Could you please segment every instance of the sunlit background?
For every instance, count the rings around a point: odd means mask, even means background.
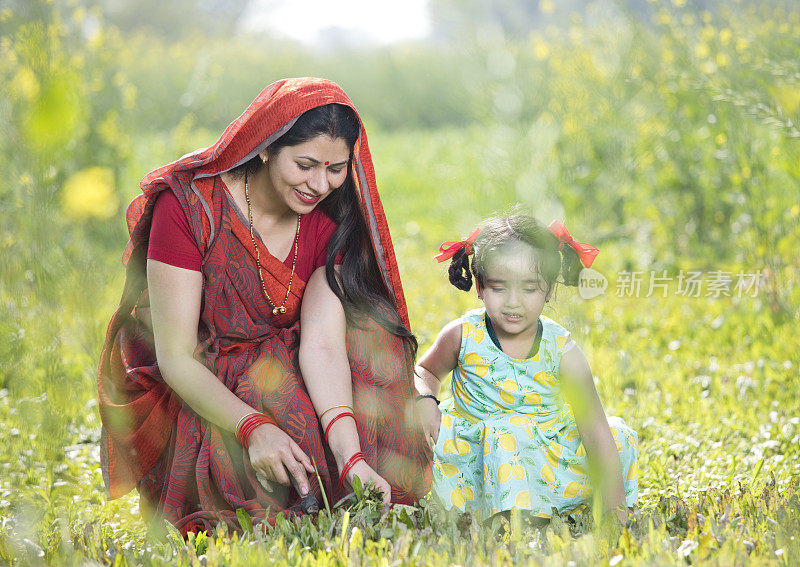
[[[745,486],[788,494],[800,471],[797,330],[800,301],[800,8],[795,0],[410,0],[399,2],[340,0],[0,0],[0,562],[75,561],[108,556],[109,545],[121,553],[144,554],[136,497],[106,503],[98,470],[99,425],[94,380],[105,328],[121,292],[124,273],[120,261],[126,238],[124,211],[145,173],[196,148],[211,144],[266,84],[283,77],[312,75],[334,79],[350,94],[365,122],[414,325],[424,349],[441,326],[477,301],[448,285],[442,268],[431,260],[440,242],[466,235],[480,219],[517,203],[545,221],[559,217],[577,238],[602,248],[594,267],[609,280],[605,295],[587,301],[565,288],[547,314],[569,327],[590,358],[607,412],[622,416],[642,434],[641,505],[654,518],[671,514],[661,496],[690,498],[706,518],[713,491]],[[798,530],[798,512],[755,512],[741,503],[746,533],[726,523],[708,527],[697,516],[631,535],[642,560],[696,559],[705,547],[722,565],[750,552],[781,561],[800,551],[779,534]],[[758,288],[735,289],[738,274],[757,274]],[[687,294],[685,277],[698,272],[702,287]],[[612,543],[593,562],[610,559],[622,544]],[[623,285],[634,273],[642,279],[639,291]],[[649,287],[655,276],[667,289]]]

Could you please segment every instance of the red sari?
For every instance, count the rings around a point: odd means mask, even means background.
[[[308,78],[279,81],[266,88],[215,144],[150,173],[141,183],[143,192],[131,202],[127,214],[130,237],[123,259],[128,273],[120,305],[109,325],[98,372],[99,407],[103,425],[101,445],[102,470],[111,499],[138,488],[143,512],[150,518],[165,518],[183,532],[211,529],[221,520],[237,527],[235,509],[244,508],[255,522],[272,521],[277,513],[298,505],[299,496],[292,488],[267,492],[256,479],[247,454],[232,434],[202,419],[167,386],[159,373],[150,323],[146,275],[146,253],[154,203],[161,190],[172,190],[177,196],[202,255],[203,295],[195,356],[235,394],[251,406],[272,416],[316,463],[329,501],[336,502],[346,494],[337,484],[338,473],[298,367],[299,311],[305,284],[295,273],[286,313],[275,316],[262,293],[248,228],[234,210],[217,175],[245,162],[285,132],[304,111],[332,102],[354,107],[345,93],[331,81]],[[412,503],[429,491],[431,454],[421,432],[413,403],[413,360],[401,339],[373,323],[362,329],[347,327],[347,345],[361,448],[367,463],[392,485],[392,502]],[[353,152],[351,169],[379,266],[405,325],[408,317],[387,223],[377,191],[364,126]],[[269,295],[283,298],[292,272],[257,240]],[[319,483],[310,483],[320,503]]]

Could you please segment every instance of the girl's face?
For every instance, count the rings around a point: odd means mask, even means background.
[[[350,151],[344,138],[331,138],[325,135],[320,135],[306,142],[293,146],[287,146],[280,149],[276,154],[269,155],[266,150],[260,155],[265,156],[270,182],[275,194],[287,207],[296,213],[303,214],[309,213],[326,197],[346,181]]]
[[[488,258],[485,271],[484,286],[478,286],[478,293],[498,335],[510,337],[528,333],[535,335],[538,329],[538,319],[542,312],[545,302],[550,298],[552,291],[539,273],[537,258],[534,249],[525,243],[513,242],[503,246]]]

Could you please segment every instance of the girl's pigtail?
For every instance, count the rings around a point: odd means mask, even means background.
[[[561,252],[561,276],[563,284],[569,286],[577,286],[579,282],[579,276],[582,269],[583,265],[576,251],[570,246],[564,246]]]
[[[469,291],[472,286],[472,274],[470,268],[470,256],[466,253],[465,248],[460,248],[452,257],[451,262],[448,268],[449,281],[457,288],[464,291]]]

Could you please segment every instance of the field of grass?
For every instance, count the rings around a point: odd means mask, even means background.
[[[775,323],[762,294],[722,297],[683,297],[672,280],[669,290],[629,297],[614,287],[626,244],[605,245],[594,267],[610,279],[606,294],[585,301],[573,289],[563,288],[547,314],[568,326],[588,356],[608,415],[622,415],[640,434],[640,507],[625,528],[598,521],[587,508],[573,524],[560,517],[540,531],[513,519],[509,526],[484,527],[466,517],[444,513],[435,502],[387,511],[371,498],[323,513],[315,521],[281,522],[273,529],[240,535],[223,532],[184,542],[173,536],[146,536],[134,495],[110,502],[105,499],[98,464],[99,423],[93,378],[103,329],[120,289],[119,248],[75,266],[58,265],[58,274],[30,275],[32,287],[40,276],[54,286],[16,308],[22,336],[10,335],[20,350],[14,362],[27,376],[25,381],[13,379],[0,392],[0,560],[10,564],[83,564],[86,560],[116,564],[243,564],[265,560],[326,565],[345,563],[471,564],[575,562],[579,564],[677,563],[683,561],[723,565],[754,560],[790,566],[800,557],[800,488],[800,402],[792,386],[797,384],[798,364],[794,323]],[[501,183],[495,183],[496,200],[485,200],[478,166],[441,174],[435,163],[452,163],[453,139],[471,135],[454,131],[374,136],[373,149],[415,328],[424,349],[444,323],[477,303],[477,299],[448,285],[444,268],[431,260],[438,242],[462,235],[477,220],[510,200]],[[409,171],[406,153],[422,146],[426,161]],[[594,229],[573,226],[579,239]],[[460,157],[481,151],[464,144]],[[30,345],[31,333],[40,344]]]
[[[207,46],[190,34],[177,43],[152,31],[125,31],[106,23],[93,2],[31,0],[0,8],[0,258],[0,565],[240,565],[269,562],[310,565],[377,564],[483,565],[796,564],[800,561],[800,378],[796,320],[800,315],[800,132],[800,15],[790,2],[726,0],[710,13],[685,0],[649,0],[637,16],[621,11],[626,2],[590,1],[582,15],[568,15],[521,38],[467,34],[456,44],[321,55],[286,47],[265,49],[262,38],[210,38]],[[387,510],[368,494],[310,518],[232,533],[225,529],[184,541],[165,525],[149,532],[140,519],[136,495],[107,501],[99,469],[99,421],[94,380],[105,328],[122,290],[123,209],[147,170],[208,143],[270,78],[322,73],[343,84],[363,112],[414,328],[424,350],[444,324],[479,301],[447,284],[445,268],[432,260],[440,242],[464,236],[483,218],[518,203],[544,221],[560,218],[577,239],[601,247],[593,268],[609,280],[605,294],[585,300],[573,289],[561,288],[545,314],[567,326],[590,360],[607,415],[621,415],[640,435],[638,508],[624,527],[607,521],[588,508],[535,529],[514,515],[509,523],[486,526],[470,516],[445,512],[434,500]],[[736,289],[738,275],[759,274],[758,288]],[[687,294],[685,276],[699,272],[702,288]],[[642,279],[638,293],[626,284],[635,274]]]

